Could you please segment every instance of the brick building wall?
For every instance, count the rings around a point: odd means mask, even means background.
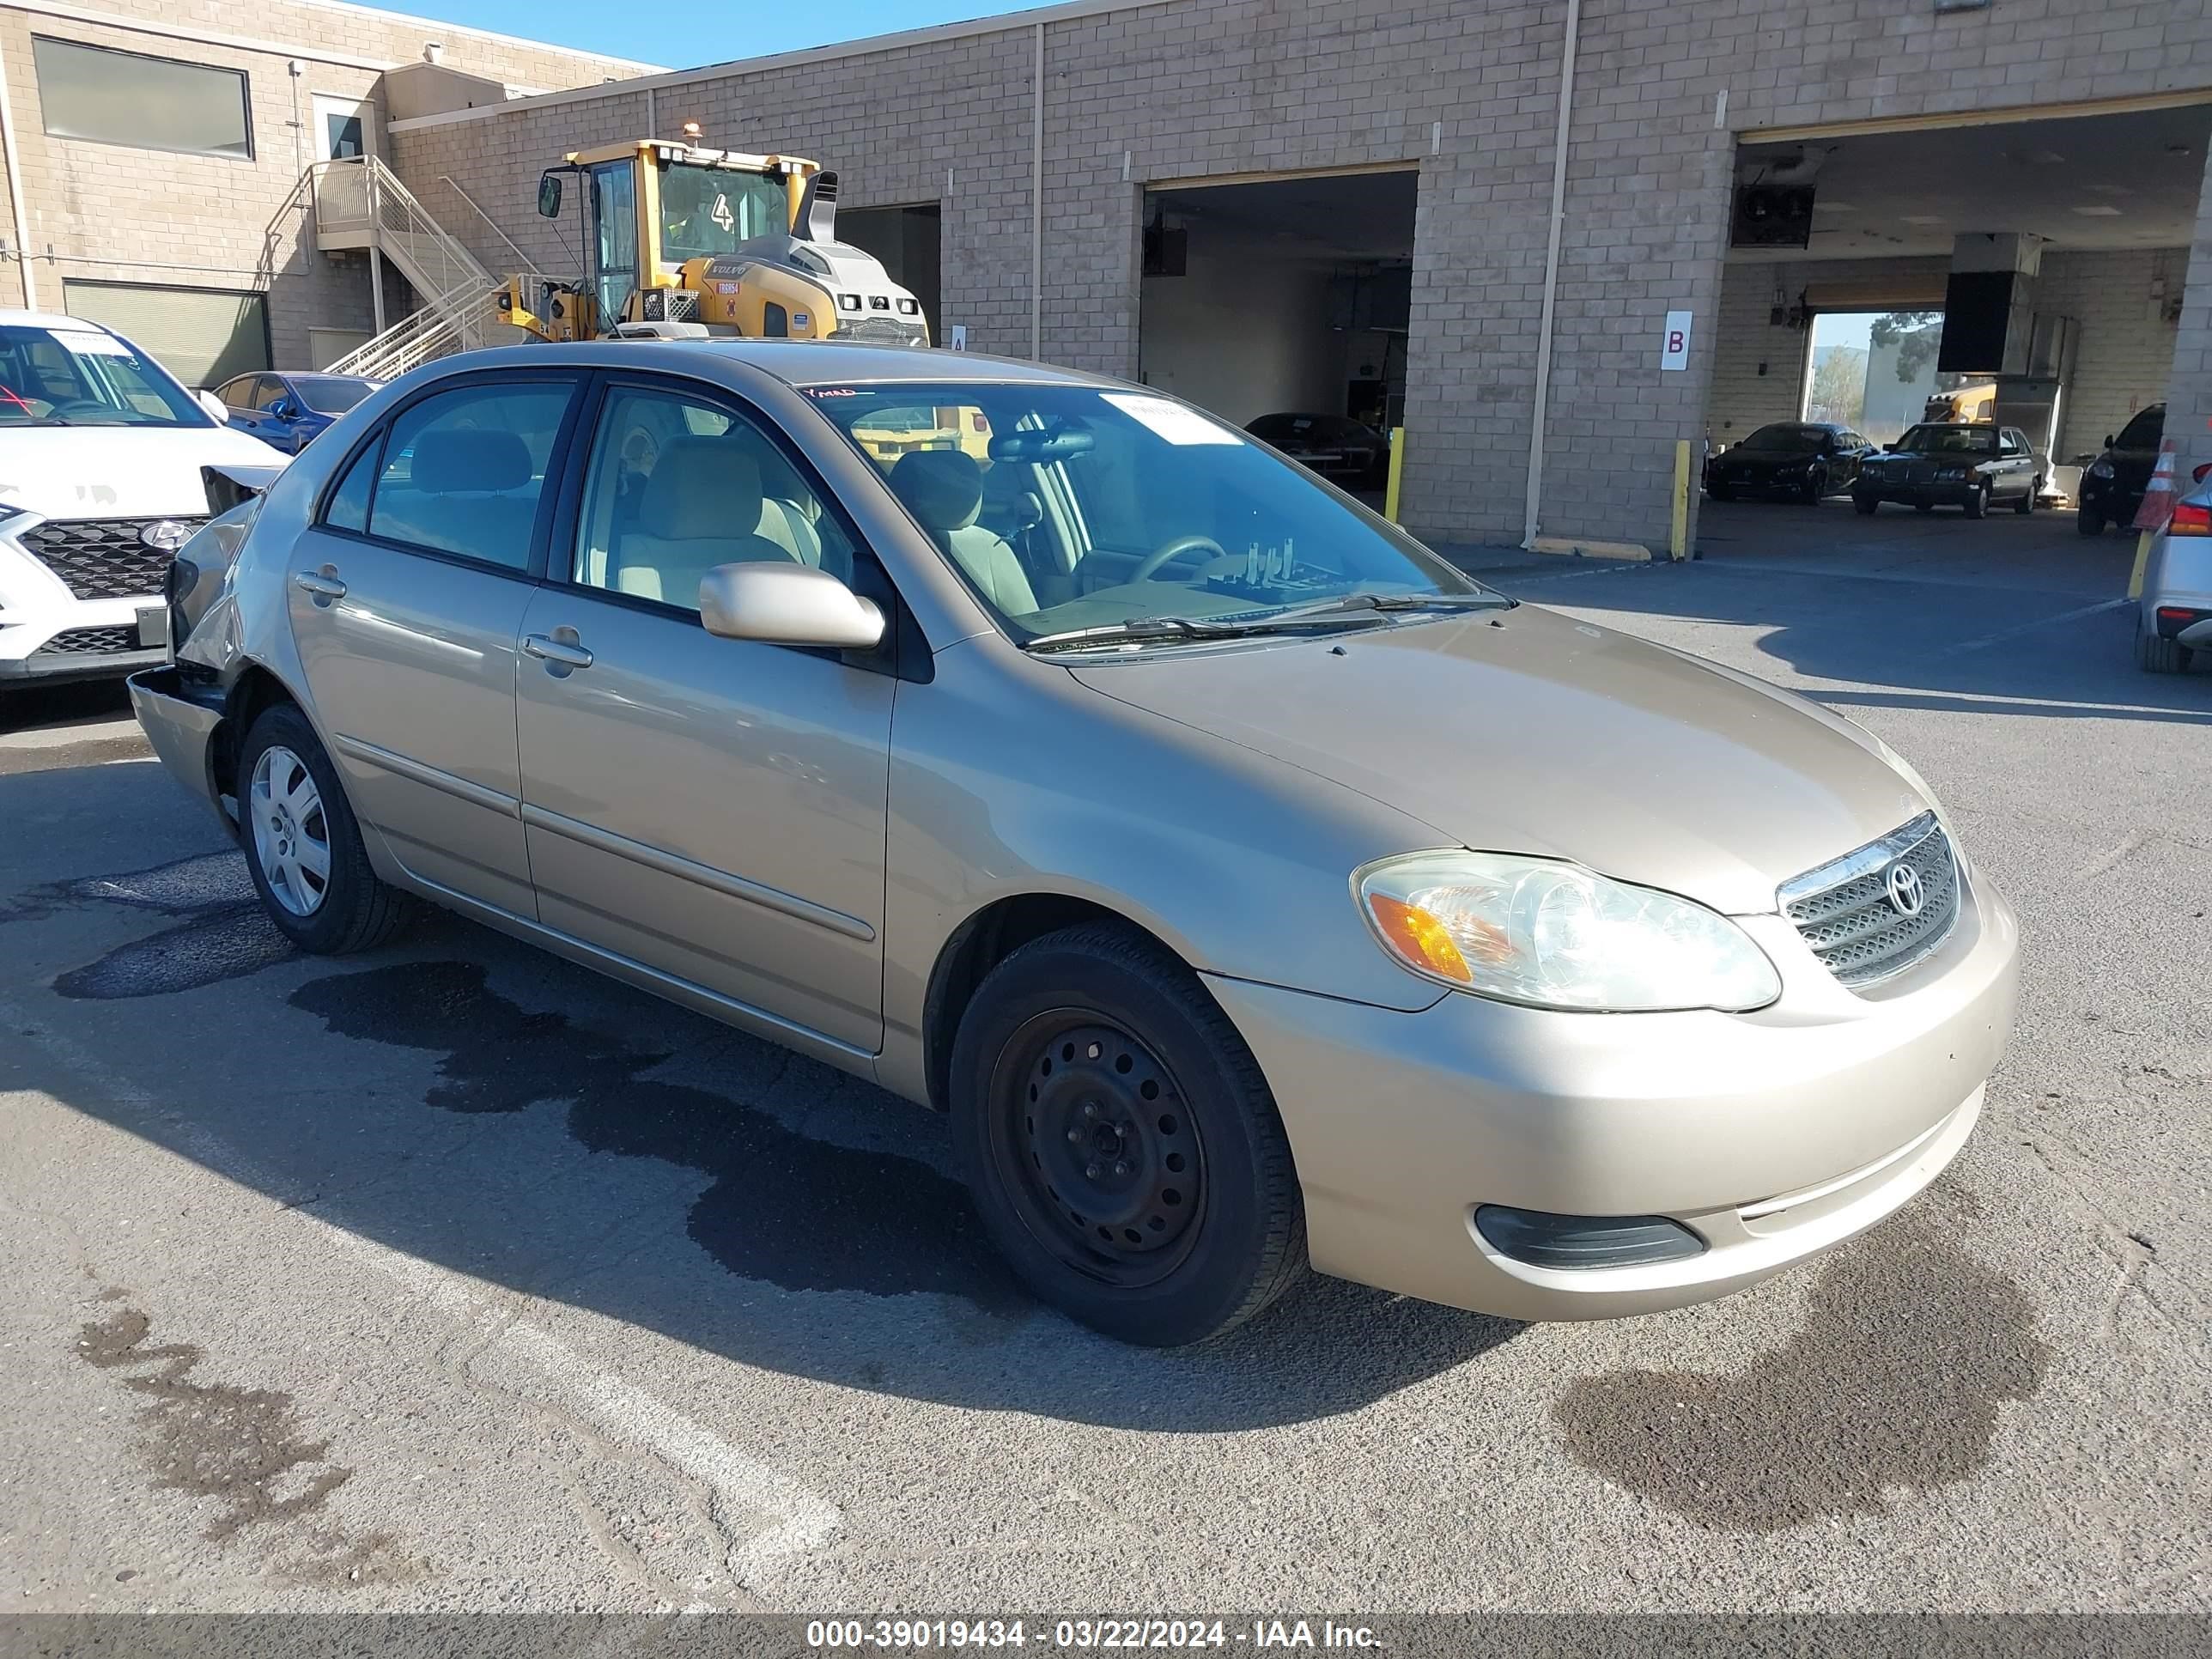
[[[93,281],[265,293],[274,361],[295,368],[307,362],[309,326],[368,329],[373,314],[366,257],[315,254],[300,172],[319,154],[312,129],[313,94],[372,99],[386,66],[421,59],[426,41],[442,42],[446,64],[498,80],[544,88],[635,75],[646,66],[321,0],[102,0],[112,21],[86,21],[84,5],[46,7],[42,0],[7,0],[0,5],[0,73],[5,73],[35,295],[41,309],[64,310],[64,283]],[[177,153],[53,137],[45,131],[32,44],[35,35],[246,73],[253,154],[250,160]],[[0,271],[0,306],[25,301],[24,263],[12,258]],[[0,173],[0,234],[14,249],[13,205]]]
[[[605,96],[543,101],[396,131],[397,164],[425,191],[450,172],[527,247],[544,234],[527,205],[538,167],[565,147],[632,135],[648,88],[664,131],[690,116],[724,142],[808,153],[839,167],[852,204],[943,202],[945,318],[968,325],[975,349],[1028,353],[1031,120],[1036,29],[1045,39],[1042,355],[1076,366],[1135,373],[1142,188],[1147,184],[1409,161],[1419,167],[1407,380],[1406,521],[1434,539],[1519,540],[1533,410],[1565,6],[1486,0],[1165,0],[1108,10],[1081,7],[661,78]],[[1938,13],[1932,0],[1585,0],[1581,16],[1564,209],[1541,530],[1665,542],[1675,441],[1699,438],[1717,359],[1735,142],[1774,130],[2212,89],[2212,20],[2194,0],[2083,9],[2071,0],[1995,0],[1985,9]],[[2176,401],[2212,413],[2212,264],[2199,257],[2180,331]],[[1687,372],[1657,367],[1666,312],[1695,315]],[[469,216],[450,226],[498,264],[496,240]]]

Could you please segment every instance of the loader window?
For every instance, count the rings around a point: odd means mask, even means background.
[[[743,242],[759,236],[788,232],[788,204],[783,182],[763,174],[676,163],[663,168],[659,178],[662,257],[671,264],[730,252]]]
[[[590,177],[595,241],[594,247],[597,301],[603,326],[620,319],[629,295],[639,285],[635,173],[629,162],[616,162],[592,168]]]

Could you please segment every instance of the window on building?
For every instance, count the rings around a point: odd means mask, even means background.
[[[252,155],[246,76],[241,71],[190,64],[36,36],[32,44],[45,132],[52,136],[140,148],[248,159]]]

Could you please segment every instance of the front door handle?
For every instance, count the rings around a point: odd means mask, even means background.
[[[346,584],[337,577],[334,567],[325,565],[321,571],[296,573],[293,578],[295,586],[312,596],[319,605],[325,605],[344,597],[348,591]]]
[[[546,663],[553,672],[587,668],[593,665],[593,653],[573,640],[564,640],[543,635],[531,634],[522,637],[521,647],[525,653]]]

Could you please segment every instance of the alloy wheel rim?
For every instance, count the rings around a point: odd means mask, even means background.
[[[1196,1242],[1206,1206],[1206,1161],[1196,1125],[1170,1073],[1146,1042],[1114,1024],[1083,1011],[1066,1011],[1032,1020],[1006,1049],[1001,1071],[1000,1160],[1025,1227],[1054,1257],[1088,1276],[1123,1289],[1158,1284],[1183,1263]]]
[[[304,919],[317,913],[327,895],[331,862],[328,818],[313,775],[297,754],[283,745],[272,745],[258,757],[249,786],[247,806],[257,861],[270,893],[288,914]]]

